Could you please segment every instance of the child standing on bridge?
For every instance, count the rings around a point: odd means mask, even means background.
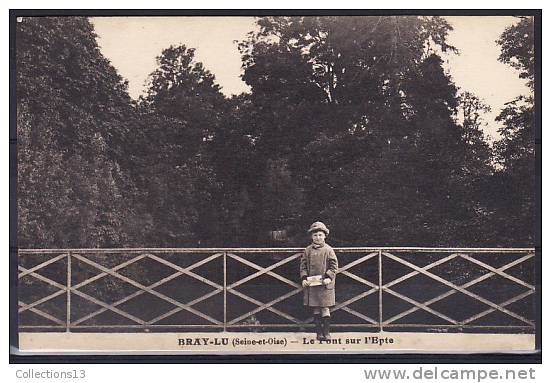
[[[308,231],[312,239],[312,244],[306,248],[301,258],[300,267],[300,275],[304,289],[304,305],[312,308],[317,337],[318,340],[330,340],[330,307],[335,305],[335,279],[338,267],[338,262],[334,250],[325,241],[329,231],[325,224],[321,222],[314,222],[310,227]]]

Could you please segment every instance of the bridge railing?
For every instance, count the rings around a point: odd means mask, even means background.
[[[161,331],[303,331],[312,324],[311,312],[302,305],[302,289],[299,279],[299,261],[303,248],[122,248],[118,249],[20,249],[18,271],[19,326],[22,331]],[[354,247],[334,249],[339,260],[336,288],[336,305],[331,308],[334,330],[393,331],[457,331],[534,332],[534,254],[533,248],[464,248]]]

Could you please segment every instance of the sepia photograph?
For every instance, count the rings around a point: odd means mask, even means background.
[[[260,12],[146,15],[98,15],[12,13],[13,137],[17,153],[9,168],[16,176],[16,193],[9,197],[16,209],[16,244],[11,249],[16,297],[17,353],[90,353],[218,355],[237,354],[538,353],[541,309],[541,216],[539,152],[540,146],[539,39],[540,11],[515,11],[505,14],[438,15],[434,12]]]

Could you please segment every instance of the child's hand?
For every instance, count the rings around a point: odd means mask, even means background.
[[[302,284],[303,287],[308,287],[310,283],[305,279],[303,279]]]
[[[332,280],[329,278],[324,278],[322,282],[325,286],[326,285],[330,284]]]

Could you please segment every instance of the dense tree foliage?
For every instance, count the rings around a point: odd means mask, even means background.
[[[532,239],[533,193],[533,97],[520,97],[507,105],[498,118],[503,122],[502,138],[492,151],[482,132],[482,116],[489,108],[471,92],[460,92],[443,67],[442,52],[457,52],[446,40],[451,27],[440,17],[401,16],[375,17],[265,17],[257,19],[258,29],[238,44],[243,60],[243,78],[252,92],[228,98],[223,95],[213,74],[195,59],[195,50],[184,45],[167,47],[157,59],[157,69],[150,75],[147,93],[135,102],[129,98],[125,84],[99,50],[91,23],[86,18],[25,18],[16,28],[19,247],[114,246],[194,246],[299,245],[304,242],[304,228],[320,218],[331,227],[333,245],[409,245],[438,246],[528,244]],[[533,88],[533,24],[524,17],[500,36],[501,60],[515,67]]]
[[[532,17],[521,17],[518,22],[504,31],[497,42],[501,47],[501,54],[499,60],[510,65],[519,71],[519,78],[526,79],[527,94],[521,95],[507,103],[496,119],[504,125],[500,130],[501,138],[495,145],[495,157],[500,167],[496,173],[492,184],[497,187],[493,208],[496,212],[496,217],[501,222],[496,222],[496,238],[503,238],[506,243],[520,243],[531,246],[534,242],[536,205],[534,189],[536,188],[535,143],[536,132],[534,102],[535,66],[534,43],[534,23]]]
[[[471,172],[489,171],[489,147],[485,146],[478,125],[471,123],[467,129],[456,122],[460,100],[456,88],[444,71],[437,50],[456,50],[445,42],[450,26],[438,17],[287,17],[268,17],[259,20],[260,31],[241,44],[244,61],[244,79],[252,89],[251,100],[255,107],[257,164],[266,163],[259,176],[268,176],[270,160],[277,159],[284,168],[290,169],[295,191],[288,195],[287,206],[301,202],[295,209],[301,212],[294,221],[287,216],[286,224],[295,224],[292,231],[301,236],[303,227],[311,220],[322,219],[335,227],[333,241],[349,244],[433,244],[482,242],[480,212],[472,203],[476,197],[470,184]],[[260,203],[261,216],[267,227],[278,227],[278,217]],[[274,194],[268,183],[261,192]],[[303,198],[296,198],[297,190]],[[276,193],[280,199],[286,196]]]
[[[105,246],[133,243],[124,225],[134,218],[129,197],[135,190],[125,171],[125,140],[132,127],[126,123],[131,113],[131,101],[126,91],[126,85],[106,59],[100,53],[91,24],[84,18],[38,18],[25,18],[17,24],[16,47],[17,82],[18,191],[19,245],[24,246],[58,247],[75,246]]]

